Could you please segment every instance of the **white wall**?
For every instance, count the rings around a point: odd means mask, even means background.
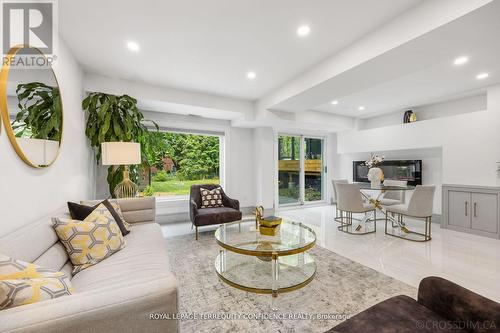
[[[378,152],[403,151],[414,149],[424,149],[435,148],[442,149],[442,157],[441,176],[443,184],[455,184],[496,186],[500,184],[495,162],[500,161],[500,132],[498,128],[500,121],[500,85],[488,88],[488,101],[486,110],[420,121],[410,124],[401,124],[365,130],[354,130],[338,133],[338,151],[344,157],[348,154]],[[353,167],[348,171],[345,163],[344,176],[350,177]],[[438,175],[440,171],[432,169]],[[439,207],[435,207],[435,212],[439,211]],[[438,163],[434,162],[436,169]]]
[[[254,129],[238,128],[233,127],[228,130],[226,137],[226,164],[225,171],[226,173],[225,190],[229,196],[238,199],[241,207],[256,207],[256,183],[254,169]]]
[[[0,137],[0,209],[2,213],[0,224],[0,236],[6,234],[47,214],[60,208],[68,201],[75,201],[93,197],[93,160],[84,131],[84,114],[81,107],[81,103],[83,95],[82,74],[78,64],[60,39],[58,58],[54,70],[60,85],[64,111],[64,130],[61,151],[58,159],[51,167],[43,169],[35,169],[28,166],[19,159],[12,147],[3,128]]]
[[[485,93],[479,95],[455,99],[437,103],[410,108],[408,108],[415,112],[419,121],[445,117],[479,111],[483,111],[487,109],[487,96]],[[399,124],[403,122],[404,111],[400,111],[362,119],[359,119],[357,129],[367,129]]]
[[[257,205],[262,205],[267,210],[274,210],[275,184],[275,134],[272,128],[268,127],[262,127],[254,129],[254,177],[256,185],[256,201]]]
[[[327,190],[327,194],[326,198],[328,203],[336,202],[336,198],[334,198],[333,188],[332,184],[332,180],[342,178],[343,174],[342,167],[342,162],[341,155],[338,154],[338,150],[337,135],[336,133],[328,134],[326,146],[327,151],[326,154],[328,171],[327,174],[327,179],[325,185]]]

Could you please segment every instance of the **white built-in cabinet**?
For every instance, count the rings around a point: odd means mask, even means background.
[[[443,211],[442,227],[459,231],[471,233],[494,238],[500,238],[500,188],[495,187],[453,185],[443,185]]]

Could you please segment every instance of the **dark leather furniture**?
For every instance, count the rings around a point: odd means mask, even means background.
[[[190,218],[192,223],[196,229],[196,240],[198,240],[198,227],[212,225],[220,224],[237,221],[241,220],[242,216],[240,209],[239,201],[228,197],[222,189],[223,207],[211,208],[201,208],[201,199],[200,188],[211,190],[221,186],[220,185],[208,184],[203,185],[193,185],[190,189]]]
[[[400,333],[415,332],[421,333],[436,332],[471,332],[475,333],[484,332],[500,332],[500,304],[488,299],[447,280],[437,277],[427,277],[420,282],[417,301],[407,296],[402,295],[393,297],[375,305],[334,327],[328,332],[349,333],[375,332],[380,333],[396,332]]]

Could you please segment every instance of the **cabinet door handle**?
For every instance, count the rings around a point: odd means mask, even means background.
[[[477,204],[478,203],[474,202],[474,217],[477,217],[477,211],[476,213],[477,208]]]
[[[465,216],[468,216],[468,203],[466,200],[465,205]]]

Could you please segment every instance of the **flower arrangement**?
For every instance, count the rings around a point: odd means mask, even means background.
[[[381,155],[371,154],[369,159],[364,162],[366,163],[364,163],[369,169],[373,167],[375,167],[380,164],[385,160],[385,156]]]

